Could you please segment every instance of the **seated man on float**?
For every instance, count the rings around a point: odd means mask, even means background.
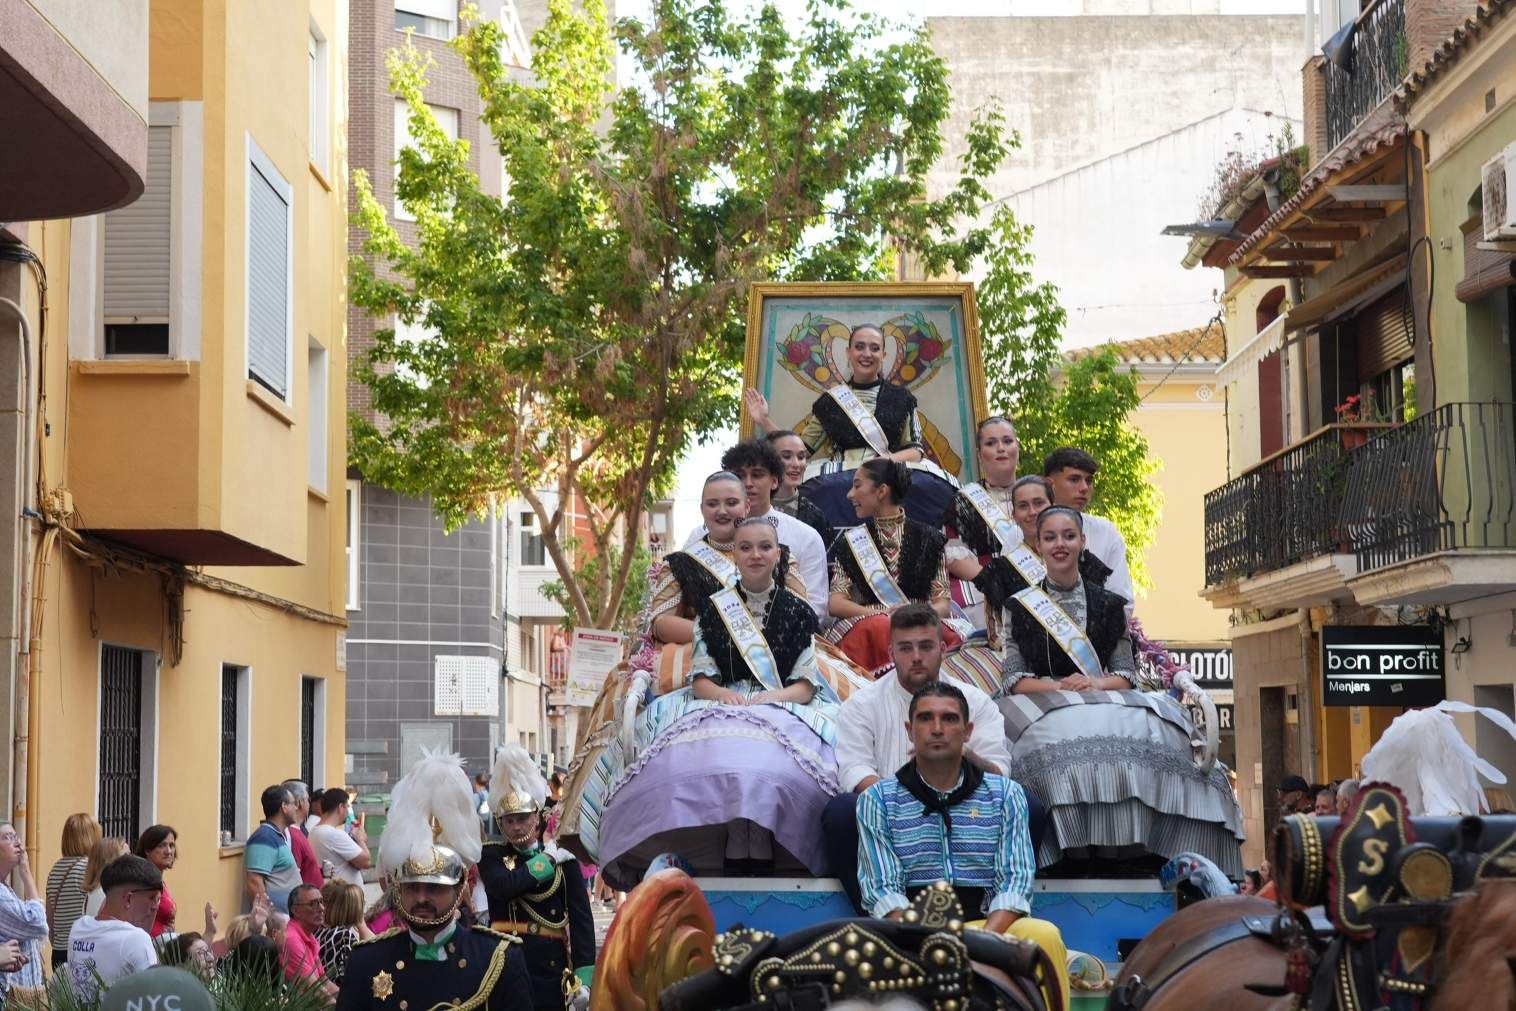
[[[1082,513],[1082,528],[1087,542],[1086,549],[1112,571],[1105,581],[1106,588],[1126,599],[1125,615],[1130,618],[1133,611],[1134,591],[1126,557],[1126,545],[1118,528],[1108,519],[1085,512],[1092,495],[1098,464],[1091,455],[1076,447],[1059,447],[1045,458],[1043,472],[1052,487],[1054,504],[1070,507]]]
[[[985,772],[964,755],[975,729],[966,695],[954,685],[934,680],[913,693],[907,712],[907,728],[915,756],[894,775],[874,783],[858,797],[859,873],[863,903],[871,915],[898,920],[918,892],[944,879],[952,885],[967,916],[985,915],[981,928],[1036,943],[1060,970],[1067,964],[1067,951],[1055,925],[1029,917],[1036,864],[1029,831],[1027,796],[1018,784],[994,772]],[[1068,975],[1058,972],[1061,1006],[1068,1006]]]
[[[831,873],[839,879],[854,905],[862,909],[858,884],[858,833],[856,810],[859,793],[898,771],[912,758],[907,713],[914,692],[939,680],[944,648],[940,616],[927,604],[913,603],[894,611],[889,618],[894,671],[848,696],[838,712],[836,750],[842,791],[829,802],[821,818]],[[970,720],[974,729],[964,751],[969,760],[989,772],[1007,775],[1010,763],[1000,712],[987,694],[970,684],[957,684],[968,701]],[[1027,793],[1033,843],[1039,842],[1044,819],[1044,807],[1034,795]]]
[[[721,462],[723,469],[741,477],[748,500],[748,519],[766,518],[777,532],[779,544],[787,549],[804,587],[806,599],[820,620],[826,621],[829,583],[827,554],[820,536],[812,527],[791,515],[773,508],[772,496],[780,486],[784,468],[777,451],[766,441],[759,439],[739,443],[724,453]],[[686,548],[703,538],[707,531],[703,525],[694,530],[686,542]]]
[[[824,548],[830,553],[836,532],[819,507],[801,495],[799,489],[804,480],[810,453],[804,442],[797,433],[787,429],[777,429],[765,435],[764,440],[775,449],[782,465],[781,482],[771,501],[775,509],[798,519],[812,527],[822,539]]]

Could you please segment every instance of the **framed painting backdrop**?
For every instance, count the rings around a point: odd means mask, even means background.
[[[765,395],[775,425],[798,430],[825,389],[849,379],[846,348],[850,330],[866,322],[882,328],[886,359],[881,374],[886,380],[906,387],[916,396],[927,458],[962,482],[975,481],[974,427],[987,413],[976,308],[972,284],[965,282],[886,282],[882,283],[754,283],[750,292],[744,384]],[[744,438],[752,436],[753,424],[744,407],[740,426]]]

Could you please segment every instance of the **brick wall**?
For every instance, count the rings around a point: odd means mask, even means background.
[[[1405,0],[1405,20],[1407,40],[1409,47],[1409,70],[1420,70],[1430,58],[1436,47],[1451,35],[1479,6],[1476,0]]]
[[[1308,147],[1310,165],[1313,167],[1325,157],[1329,149],[1327,125],[1325,61],[1324,57],[1318,54],[1309,58],[1302,68],[1303,122],[1303,141]]]

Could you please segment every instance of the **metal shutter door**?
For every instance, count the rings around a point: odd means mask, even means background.
[[[1360,311],[1356,318],[1358,341],[1358,376],[1361,381],[1368,381],[1413,356],[1409,311],[1404,287],[1400,287]]]
[[[104,251],[103,306],[106,322],[169,322],[172,179],[172,127],[165,126],[149,127],[147,176],[144,194],[134,203],[104,215]]]
[[[254,164],[250,171],[249,200],[248,332],[249,375],[282,397],[287,396],[287,356],[289,313],[289,236],[288,205],[270,182]]]

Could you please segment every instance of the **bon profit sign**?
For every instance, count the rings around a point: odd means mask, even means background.
[[[1383,706],[1414,707],[1434,705],[1445,697],[1443,636],[1440,628],[1428,625],[1397,625],[1393,626],[1324,626],[1321,630],[1323,686],[1322,703],[1329,706]]]

